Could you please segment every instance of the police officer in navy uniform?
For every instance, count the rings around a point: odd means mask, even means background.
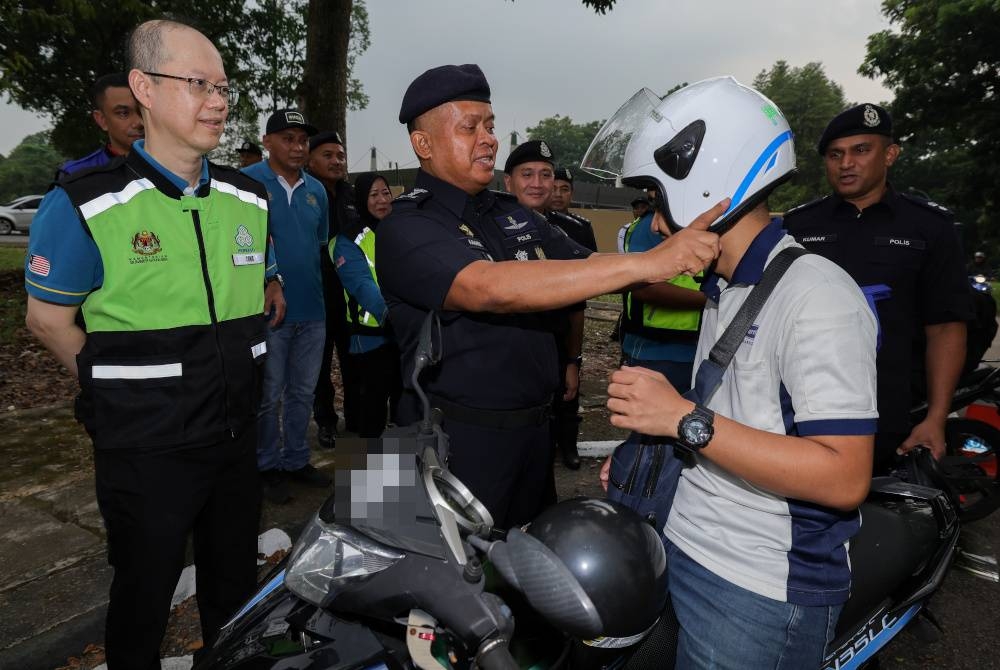
[[[571,307],[553,314],[553,327],[557,345],[559,386],[553,397],[551,424],[553,445],[561,455],[565,466],[576,471],[581,465],[577,449],[580,368],[582,364],[585,301]],[[518,145],[510,154],[504,166],[504,188],[516,197],[520,204],[544,216],[549,223],[566,233],[568,237],[593,252],[597,250],[592,232],[575,219],[549,209],[554,190],[555,174],[553,152],[544,140],[531,140]],[[550,502],[556,502],[554,477],[551,482]]]
[[[788,211],[784,225],[805,247],[836,262],[858,282],[877,311],[880,324],[880,347],[877,360],[879,421],[874,464],[877,471],[890,465],[895,452],[903,453],[918,445],[927,446],[938,459],[945,452],[944,427],[954,389],[965,359],[966,321],[972,317],[972,307],[960,250],[951,213],[941,205],[894,190],[886,175],[901,151],[893,137],[891,116],[885,109],[867,102],[842,112],[829,123],[818,144],[834,194]],[[912,427],[909,420],[911,366],[922,357],[925,362],[929,409],[926,420]],[[926,354],[913,349],[926,336]]]
[[[597,245],[590,220],[569,210],[573,196],[573,175],[567,167],[557,167],[554,171],[554,178],[552,195],[549,202],[549,211],[547,217],[551,223],[560,227],[574,240],[596,252]],[[570,221],[575,222],[573,226]]]
[[[420,165],[414,189],[396,199],[392,211],[376,232],[376,268],[402,354],[403,378],[407,387],[398,409],[402,423],[418,419],[418,405],[410,381],[419,329],[428,311],[441,312],[443,361],[423,379],[434,406],[443,411],[443,427],[451,439],[450,468],[490,510],[499,529],[526,523],[540,510],[550,463],[549,406],[558,384],[556,347],[548,312],[630,284],[663,280],[681,273],[695,273],[710,263],[719,250],[718,237],[703,229],[724,211],[725,201],[704,214],[700,229],[672,237],[667,243],[634,258],[593,255],[508,195],[490,191],[497,149],[489,85],[478,65],[437,66],[414,79],[403,97],[399,118],[406,125]]]

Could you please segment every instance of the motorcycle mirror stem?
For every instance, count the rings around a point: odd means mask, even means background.
[[[414,360],[414,367],[411,379],[412,385],[420,400],[422,408],[422,419],[420,423],[420,435],[433,435],[433,424],[429,399],[419,383],[419,377],[424,369],[437,363],[440,359],[440,351],[435,351],[434,344],[435,334],[440,330],[440,323],[436,311],[430,311],[423,321],[418,339]]]

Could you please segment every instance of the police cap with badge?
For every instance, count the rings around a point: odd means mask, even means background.
[[[504,167],[504,174],[511,174],[512,170],[519,165],[529,162],[548,162],[551,166],[554,162],[553,153],[546,142],[539,140],[531,140],[523,143],[517,146],[509,155]]]
[[[892,119],[888,111],[877,105],[869,103],[864,103],[844,111],[832,119],[822,134],[817,147],[820,155],[824,155],[829,144],[836,139],[858,135],[867,134],[881,135],[893,139]]]
[[[335,131],[322,131],[310,137],[309,146],[310,152],[325,144],[335,144],[344,146],[344,143],[339,133]]]
[[[241,154],[253,154],[258,156],[262,156],[262,150],[259,146],[249,140],[245,140],[236,151]]]
[[[457,101],[475,101],[489,104],[491,93],[489,85],[481,69],[475,63],[462,65],[444,65],[427,70],[411,82],[403,97],[399,114],[400,123],[409,124],[422,114],[442,104]]]
[[[568,168],[564,167],[559,167],[554,169],[554,179],[558,181],[565,181],[573,185],[573,178],[572,174]]]

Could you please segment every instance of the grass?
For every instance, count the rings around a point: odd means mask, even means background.
[[[21,247],[11,247],[1,246],[0,251],[0,345],[7,344],[13,341],[15,331],[23,326],[24,322],[26,302],[26,296],[23,286],[23,269],[25,249]]]
[[[6,247],[0,247],[0,271],[11,270],[19,270],[23,269],[24,265],[25,248],[21,247]]]
[[[604,294],[596,297],[593,299],[601,302],[616,303],[621,303],[621,294],[617,293],[613,293],[611,294]]]

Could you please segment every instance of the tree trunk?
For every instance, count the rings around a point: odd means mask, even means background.
[[[346,139],[347,81],[347,56],[350,37],[350,20],[353,0],[310,0],[307,19],[306,63],[302,92],[302,108],[308,121],[322,131],[337,130]]]

